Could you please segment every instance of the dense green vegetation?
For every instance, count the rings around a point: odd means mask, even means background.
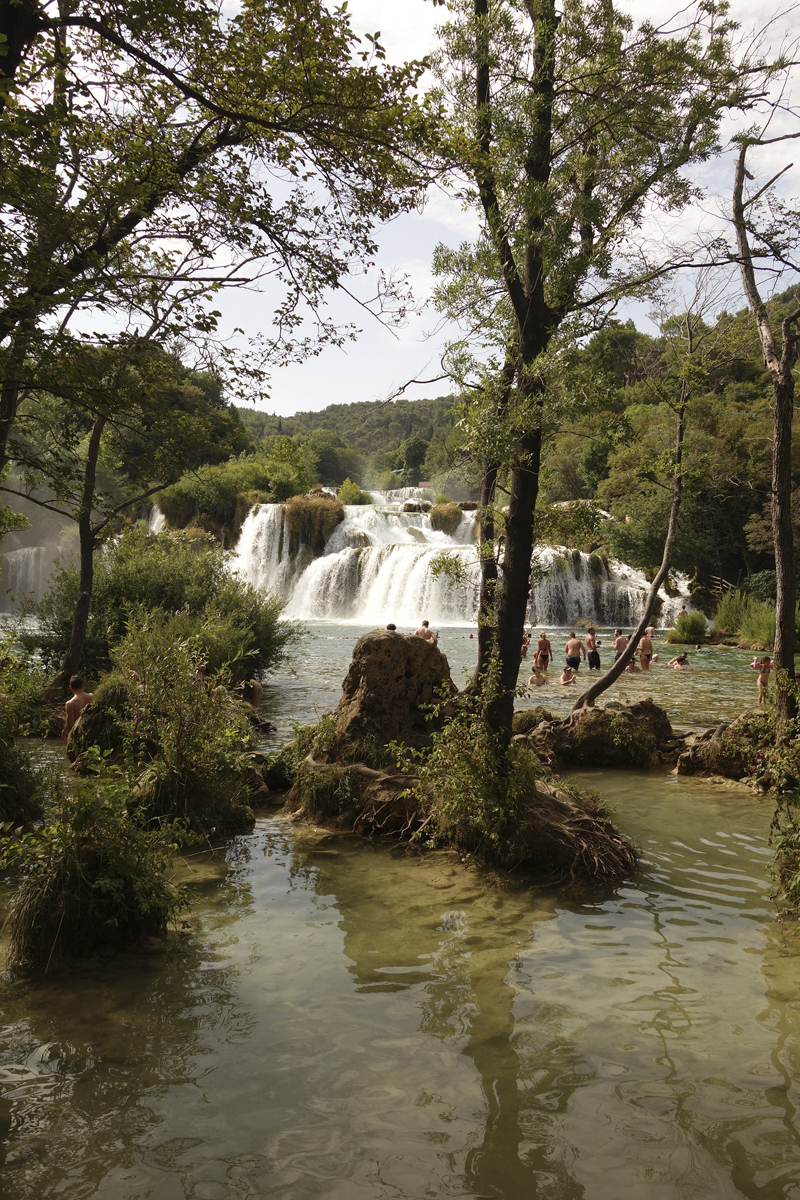
[[[258,591],[228,571],[229,554],[207,533],[167,532],[153,536],[141,524],[128,528],[96,558],[94,595],[84,655],[84,670],[93,676],[110,666],[113,650],[124,638],[129,622],[141,613],[171,616],[176,634],[186,638],[196,633],[212,666],[228,661],[239,678],[268,670],[282,660],[297,635],[293,624],[279,621],[284,603],[269,593]],[[56,571],[49,591],[32,609],[39,621],[35,630],[20,633],[20,642],[30,650],[38,652],[45,664],[58,665],[68,643],[79,578],[73,567],[61,566]]]

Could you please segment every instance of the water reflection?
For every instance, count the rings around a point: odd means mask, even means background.
[[[6,987],[0,1119],[10,1125],[3,1193],[10,1200],[49,1195],[214,1200],[267,1195],[278,1200],[448,1196],[493,1197],[502,1200],[697,1196],[792,1198],[800,1189],[797,1123],[800,1019],[797,938],[773,921],[764,868],[769,810],[745,792],[689,781],[605,773],[599,778],[646,857],[642,875],[614,892],[590,896],[498,889],[441,853],[424,856],[270,821],[232,844],[222,864],[195,864],[201,889],[192,932],[175,955],[98,962],[37,989]]]

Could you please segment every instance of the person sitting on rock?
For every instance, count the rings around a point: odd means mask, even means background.
[[[576,675],[570,666],[565,666],[558,682],[562,685],[566,685],[574,683],[576,679]]]
[[[432,631],[429,627],[429,622],[427,619],[422,621],[421,626],[415,631],[415,635],[425,640],[434,644],[438,644],[438,632]]]
[[[72,697],[65,703],[65,712],[66,716],[64,728],[61,737],[66,741],[80,714],[93,700],[93,694],[85,691],[82,678],[78,675],[74,675],[70,678],[69,685],[70,689],[73,693]]]
[[[242,695],[244,700],[256,708],[261,704],[263,697],[263,688],[261,684],[258,680],[252,679],[242,684]]]
[[[547,684],[548,680],[546,676],[534,661],[533,671],[528,682],[529,686],[539,687]]]

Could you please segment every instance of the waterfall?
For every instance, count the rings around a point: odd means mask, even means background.
[[[311,548],[291,535],[283,505],[256,505],[245,518],[236,550],[236,571],[255,587],[273,590],[287,599],[287,617],[409,626],[425,618],[436,624],[473,623],[477,610],[479,581],[475,513],[465,512],[452,536],[433,529],[428,513],[402,511],[404,502],[420,498],[420,489],[399,489],[395,492],[373,493],[374,505],[346,506],[345,517],[328,540],[322,555],[315,558]],[[642,613],[648,584],[643,573],[613,559],[607,562],[598,555],[547,546],[538,550],[539,581],[533,586],[528,621],[543,626],[563,626],[581,618],[604,626],[618,624],[631,626]],[[465,585],[457,588],[431,574],[431,560],[446,549],[465,565]],[[679,597],[671,600],[663,591],[660,624],[669,624],[689,593],[682,578]]]
[[[4,554],[2,560],[3,589],[12,591],[15,601],[32,593],[37,600],[44,593],[47,575],[52,562],[46,546],[30,546],[9,551]]]
[[[150,513],[148,523],[149,532],[157,535],[164,529],[166,521],[166,517],[156,504],[152,506]]]

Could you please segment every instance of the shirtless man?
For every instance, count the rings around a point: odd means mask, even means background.
[[[648,671],[653,655],[653,644],[650,636],[647,632],[640,642],[640,663],[642,671]]]
[[[569,666],[566,665],[560,677],[559,683],[562,685],[567,685],[575,682],[576,677],[575,674]]]
[[[652,640],[655,636],[655,627],[651,625],[647,627],[645,632],[647,637]]]
[[[420,627],[415,631],[415,635],[425,640],[434,644],[437,644],[439,635],[430,629],[428,620],[423,620]]]
[[[537,646],[536,661],[541,670],[546,673],[549,662],[553,657],[551,644],[546,635],[545,631],[541,631],[539,637]]]
[[[588,627],[586,639],[586,648],[588,652],[587,659],[589,670],[601,670],[601,665],[596,636],[596,631],[594,627]]]
[[[534,661],[533,672],[529,679],[528,684],[530,686],[540,687],[549,683],[546,676]]]
[[[85,691],[82,678],[76,674],[70,678],[69,686],[74,695],[65,703],[66,718],[61,738],[66,741],[82,710],[93,701],[93,694]]]
[[[581,655],[586,660],[586,651],[583,642],[577,638],[573,630],[570,635],[565,647],[566,661],[566,665],[575,672],[579,669],[581,661]]]
[[[618,660],[628,645],[629,639],[627,635],[624,635],[620,629],[615,629],[614,634],[615,639],[614,643],[615,657],[615,662]]]
[[[689,669],[688,657],[685,651],[671,660],[667,665],[677,670]]]

